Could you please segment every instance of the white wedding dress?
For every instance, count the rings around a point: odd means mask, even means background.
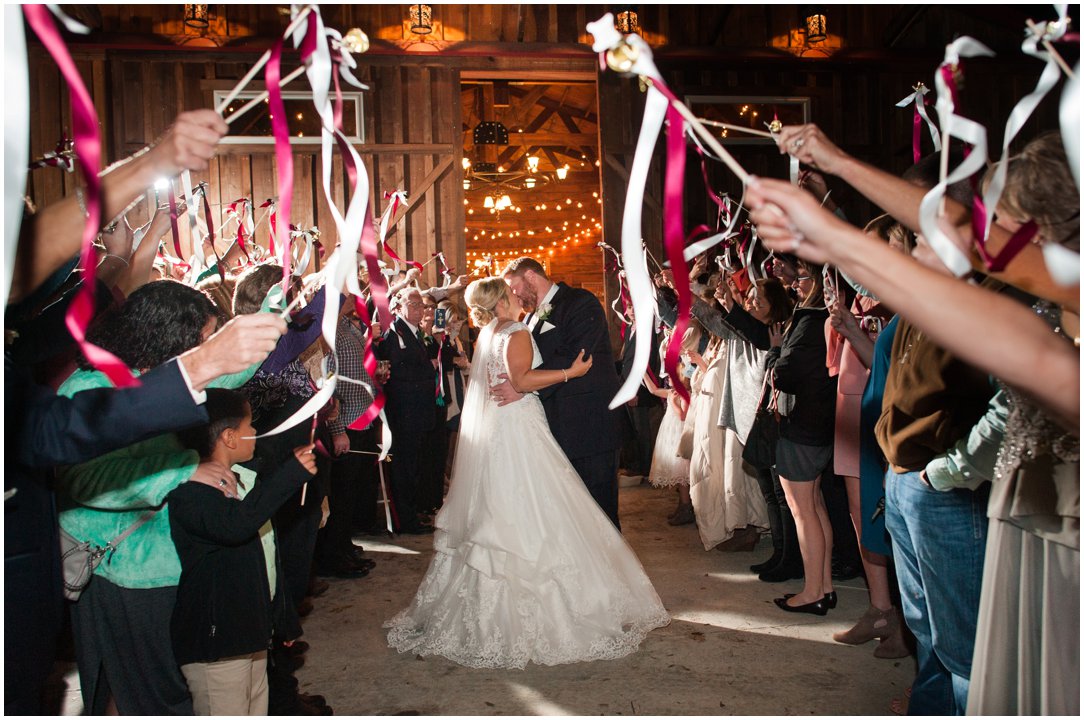
[[[434,557],[410,607],[387,622],[389,645],[403,652],[444,656],[462,665],[484,668],[524,668],[528,662],[549,665],[617,658],[634,652],[648,632],[671,621],[635,554],[590,495],[551,434],[540,400],[534,393],[501,408],[491,399],[489,388],[507,368],[505,352],[511,333],[528,330],[521,322],[509,323],[498,330],[495,319],[480,334],[472,367],[449,494],[435,522]],[[536,346],[534,367],[542,362]]]

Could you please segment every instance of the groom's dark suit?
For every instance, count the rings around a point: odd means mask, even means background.
[[[558,283],[558,288],[550,303],[552,310],[545,319],[538,318],[532,333],[542,357],[544,369],[568,369],[582,348],[594,361],[587,375],[554,385],[539,391],[551,431],[593,497],[618,528],[617,451],[620,447],[617,412],[607,408],[619,386],[610,344],[605,314],[597,298],[591,292]],[[534,318],[532,313],[525,319],[530,323]]]

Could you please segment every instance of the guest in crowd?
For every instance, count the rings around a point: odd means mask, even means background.
[[[833,426],[836,380],[829,377],[825,365],[824,324],[828,316],[824,303],[821,267],[802,261],[793,285],[800,302],[782,331],[771,330],[767,366],[769,382],[776,392],[775,408],[782,416],[776,448],[776,467],[795,523],[803,561],[805,584],[799,594],[774,600],[779,607],[790,612],[806,612],[823,615],[836,604],[836,595],[833,589],[831,567],[832,529],[820,487],[822,475],[830,466],[832,456]]]
[[[421,523],[418,516],[423,469],[421,462],[423,437],[432,430],[435,419],[436,376],[431,349],[420,326],[424,313],[424,304],[419,290],[408,288],[399,293],[397,317],[378,346],[377,354],[380,359],[390,362],[390,378],[384,388],[387,395],[386,413],[393,436],[392,491],[397,519],[396,531],[403,534],[426,534],[432,532],[432,527]]]
[[[317,471],[312,444],[294,449],[295,461],[283,465],[274,475],[250,486],[237,482],[239,501],[227,498],[214,488],[185,482],[168,494],[171,534],[182,567],[171,624],[174,657],[187,682],[196,715],[266,715],[268,707],[267,649],[272,640],[272,627],[285,628],[296,617],[286,600],[270,520],[274,511]],[[233,390],[208,390],[207,410],[209,423],[185,432],[184,438],[201,459],[229,468],[252,459],[256,443],[251,411],[243,394]],[[260,535],[271,534],[266,545]]]
[[[191,699],[172,654],[168,629],[181,569],[169,535],[169,508],[163,504],[169,492],[185,481],[203,482],[218,491],[235,495],[235,479],[228,469],[213,461],[201,463],[194,453],[184,450],[173,435],[162,435],[63,470],[59,478],[60,524],[71,536],[103,547],[138,522],[140,526],[111,553],[109,562],[102,563],[73,610],[73,629],[84,704],[93,714],[103,714],[111,701],[122,714],[192,713]],[[208,339],[219,321],[208,296],[174,281],[158,281],[139,288],[120,309],[101,317],[88,336],[92,342],[112,352],[137,372],[145,372]],[[69,396],[88,388],[103,387],[108,381],[101,372],[82,368],[64,383],[59,392]],[[254,365],[248,371],[217,382],[237,387],[255,371]]]
[[[320,574],[347,577],[365,576],[375,565],[375,561],[364,557],[352,541],[354,517],[361,502],[375,507],[377,494],[378,420],[370,417],[363,428],[355,429],[351,427],[368,411],[373,402],[374,382],[364,368],[365,331],[359,326],[354,302],[348,300],[342,304],[336,333],[337,381],[335,391],[338,408],[333,418],[328,420],[328,429],[331,435],[333,458],[330,474],[330,490],[328,498],[330,513],[317,545]]]

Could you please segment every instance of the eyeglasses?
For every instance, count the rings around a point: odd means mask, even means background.
[[[409,301],[403,304],[407,307],[424,307],[426,303],[417,301]]]
[[[806,275],[800,275],[796,277],[796,281],[800,282],[805,281],[811,281],[814,279],[810,276]]]

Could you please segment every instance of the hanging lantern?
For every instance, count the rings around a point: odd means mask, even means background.
[[[640,34],[640,29],[638,22],[638,13],[631,7],[625,7],[616,13],[615,24],[616,29],[623,34]]]
[[[556,173],[559,180],[563,180],[566,179],[569,169],[569,167],[566,163],[564,166],[556,169]]]
[[[184,25],[197,29],[206,29],[209,25],[209,13],[207,4],[185,4]]]
[[[468,179],[464,179],[463,182],[463,189],[468,192],[471,188],[471,181]]]
[[[527,159],[528,170],[532,173],[537,173],[539,166],[539,158],[535,156],[529,156]]]
[[[431,33],[433,29],[432,24],[432,9],[431,5],[425,4],[416,4],[410,6],[409,11],[411,26],[411,32],[420,35],[426,35]]]
[[[493,209],[495,206],[495,202],[492,196],[487,195],[484,200],[484,205],[483,203],[484,208],[489,209]]]
[[[536,185],[536,179],[533,177],[529,177],[525,179],[525,187],[528,189],[533,189]]]
[[[821,6],[806,6],[804,13],[805,19],[806,36],[807,42],[819,42],[825,40],[827,36],[826,17],[824,8]]]

